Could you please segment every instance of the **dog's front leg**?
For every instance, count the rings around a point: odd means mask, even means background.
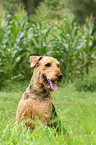
[[[56,110],[54,104],[52,102],[52,112],[50,122],[48,126],[55,128],[56,128],[56,131],[61,133],[61,131],[64,135],[66,133],[66,129],[61,125],[61,121],[60,121],[56,112]]]

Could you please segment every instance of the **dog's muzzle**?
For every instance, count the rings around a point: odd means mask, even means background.
[[[57,86],[55,82],[51,80],[48,80],[44,74],[43,75],[44,81],[45,81],[49,88],[50,88],[55,91],[55,89],[56,91],[58,87]]]

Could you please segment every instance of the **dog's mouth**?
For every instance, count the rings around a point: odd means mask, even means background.
[[[44,80],[48,86],[50,88],[55,91],[55,89],[56,91],[58,87],[57,86],[55,82],[51,80],[48,80],[44,74],[43,76]]]

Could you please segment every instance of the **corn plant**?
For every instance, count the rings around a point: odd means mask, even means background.
[[[84,43],[84,47],[81,49],[82,53],[82,58],[84,63],[83,63],[85,70],[88,75],[89,71],[89,66],[93,63],[94,57],[94,52],[96,51],[96,47],[93,47],[93,45],[96,35],[94,34],[93,33],[94,26],[92,21],[89,19],[87,19],[83,29],[83,35]]]
[[[64,75],[64,77],[67,82],[70,80],[72,81],[75,77],[78,77],[83,76],[84,72],[88,73],[90,65],[92,65],[94,60],[94,53],[96,49],[96,46],[93,47],[94,40],[96,40],[96,35],[93,35],[93,24],[88,18],[85,25],[80,28],[73,20],[69,20],[68,17],[64,17],[61,21],[57,20],[57,24],[53,23],[49,18],[49,14],[44,7],[41,11],[41,9],[39,8],[34,16],[32,14],[32,22],[28,21],[28,17],[26,11],[18,9],[16,13],[12,15],[7,13],[4,9],[0,13],[0,78],[2,79],[1,83],[7,79],[14,79],[20,77],[30,77],[31,73],[30,69],[29,56],[32,55],[48,55],[52,56],[56,58],[60,61],[61,65],[61,68]]]
[[[27,32],[26,30],[28,29],[27,24],[27,16],[25,12],[23,10],[22,13],[18,10],[16,14],[12,16],[3,11],[3,13],[0,18],[1,18],[0,25],[0,45],[1,51],[0,49],[1,57],[1,70],[5,78],[7,78],[12,79],[12,78],[20,73],[19,69],[21,62],[23,62],[24,59],[26,55],[27,50],[27,46],[26,41],[27,37],[26,36]]]
[[[41,9],[39,9],[36,11],[36,15],[33,16],[32,22],[33,22],[29,30],[28,31],[28,40],[30,52],[30,54],[37,55],[46,55],[51,49],[51,45],[52,45],[51,41],[52,35],[52,27],[49,22],[49,18],[48,13],[45,12],[45,14],[44,14],[45,8],[43,12]]]
[[[56,31],[57,35],[54,35],[54,44],[53,49],[51,53],[54,57],[58,58],[58,59],[60,62],[62,67],[60,68],[63,70],[66,81],[73,80],[76,76],[79,77],[83,75],[85,67],[86,67],[86,73],[88,73],[89,68],[89,64],[93,63],[93,58],[94,60],[93,54],[95,50],[95,46],[93,50],[92,47],[94,40],[95,37],[94,36],[92,33],[93,29],[93,24],[91,21],[87,20],[85,26],[84,24],[84,29],[82,29],[78,26],[76,24],[74,21],[71,21],[67,18],[69,17],[64,17],[64,20],[58,24],[57,29]],[[87,63],[88,60],[88,65]],[[92,52],[91,50],[92,48]]]
[[[70,22],[68,18],[66,17],[65,16],[63,22],[58,25],[60,26],[57,26],[57,35],[54,35],[54,42],[53,53],[52,51],[53,56],[58,58],[61,64],[62,68],[63,71],[67,81],[71,78],[72,80],[72,76],[76,75],[77,72],[78,74],[78,69],[80,68],[77,68],[77,60],[80,54],[80,51],[82,47],[84,44],[84,42],[82,42],[82,33],[81,29],[77,26],[76,25],[74,21]]]

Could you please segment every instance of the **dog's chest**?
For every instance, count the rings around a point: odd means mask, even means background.
[[[47,101],[42,101],[38,102],[38,101],[33,104],[33,109],[38,110],[36,111],[40,113],[38,114],[41,114],[45,112],[49,112],[48,113],[50,112],[52,108],[51,107],[51,101],[49,100]]]
[[[45,121],[49,121],[51,116],[52,109],[52,105],[51,100],[48,99],[44,101],[38,101],[38,100],[34,102],[33,103],[32,111],[33,109],[32,113],[33,111],[36,115],[37,114],[38,117],[43,119],[42,120],[42,121],[47,120]]]
[[[44,100],[43,101],[31,99],[28,99],[24,100],[26,99],[21,100],[20,105],[19,103],[19,108],[18,108],[19,110],[17,111],[21,110],[20,117],[21,115],[20,119],[21,117],[22,119],[22,114],[26,116],[28,114],[30,115],[31,119],[36,120],[36,118],[40,118],[38,119],[42,120],[43,124],[48,125],[46,124],[50,121],[52,109],[52,103],[51,98],[48,98]],[[22,109],[22,105],[23,103],[23,107]]]
[[[19,103],[17,111],[17,119],[30,118],[34,120],[36,120],[38,118],[43,121],[41,122],[45,125],[48,125],[46,124],[50,121],[52,109],[52,104],[51,95],[50,97],[45,99],[46,100],[36,100],[29,98],[31,99],[21,99],[21,101]]]

